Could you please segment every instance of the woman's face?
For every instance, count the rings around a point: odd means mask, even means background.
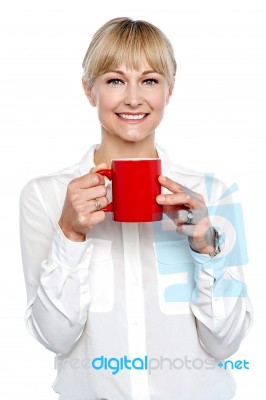
[[[116,135],[125,141],[138,142],[154,134],[156,128],[162,120],[165,107],[169,100],[171,93],[167,80],[164,76],[154,71],[148,63],[144,57],[139,70],[127,69],[125,64],[96,78],[94,85],[90,90],[87,84],[83,82],[84,88],[91,104],[97,108],[98,114],[102,129],[102,133],[109,135]]]

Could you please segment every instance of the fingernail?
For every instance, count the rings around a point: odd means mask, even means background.
[[[165,197],[161,195],[160,195],[158,196],[157,197],[157,201],[162,202],[165,200]]]
[[[165,182],[166,181],[166,177],[164,176],[160,176],[160,180],[161,182]]]
[[[177,231],[181,233],[182,232],[184,232],[185,228],[185,226],[183,225],[178,225],[176,229],[177,229]]]

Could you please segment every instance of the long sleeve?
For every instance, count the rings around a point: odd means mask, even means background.
[[[28,331],[41,343],[48,349],[56,353],[66,353],[71,349],[82,333],[87,317],[87,310],[90,298],[88,275],[88,267],[92,251],[91,239],[80,243],[72,242],[66,238],[58,225],[54,227],[46,205],[46,201],[37,180],[32,180],[23,189],[20,200],[20,228],[22,257],[27,296],[27,307],[25,315],[25,321]]]
[[[208,255],[199,254],[191,250],[191,254],[195,265],[195,287],[192,299],[191,308],[196,318],[197,328],[200,342],[204,349],[213,356],[220,360],[227,358],[238,350],[241,342],[251,328],[253,317],[253,309],[248,296],[244,276],[243,265],[248,263],[241,206],[233,201],[230,191],[220,183],[216,181],[216,187],[214,191],[216,199],[222,199],[209,207],[209,211],[213,224],[224,238],[224,248],[218,256],[212,258]]]
[[[198,263],[195,274],[196,287],[194,292],[195,300],[190,306],[196,318],[198,334],[201,344],[206,351],[216,358],[220,360],[227,358],[238,350],[241,342],[248,332],[251,326],[253,310],[249,298],[247,297],[241,267],[234,267],[228,268],[224,271],[222,266],[214,265],[214,262],[208,264],[205,260],[202,264]],[[234,293],[230,293],[230,283],[234,282]]]

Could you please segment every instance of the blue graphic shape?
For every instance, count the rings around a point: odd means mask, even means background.
[[[208,202],[210,202],[212,190],[214,175],[213,173],[205,173],[205,179],[206,187],[208,198]]]
[[[187,271],[186,267],[183,265],[193,265],[193,263],[190,252],[187,242],[186,238],[183,238],[183,240],[177,241],[172,241],[156,242],[156,248],[158,264],[158,269],[160,274],[168,274],[179,273]]]
[[[234,244],[230,251],[226,250],[224,257],[222,252],[218,257],[211,258],[206,258],[206,262],[201,265],[197,265],[197,268],[212,269],[215,282],[213,293],[214,297],[235,297],[246,296],[247,290],[244,282],[234,279],[224,279],[223,274],[226,267],[247,265],[248,259],[242,211],[242,206],[238,203],[230,203],[222,205],[213,205],[208,207],[208,212],[210,216],[217,217],[221,217],[223,222],[229,221],[225,235],[223,226],[215,226],[221,236],[224,236],[225,242],[235,239]],[[187,273],[187,284],[182,283],[171,285],[166,288],[164,294],[165,301],[170,302],[180,302],[197,301],[197,286],[198,278],[197,273],[194,273],[194,264],[188,242],[186,238],[178,233],[175,229],[163,231],[161,221],[153,223],[156,255],[159,274],[170,274]],[[206,173],[205,179],[207,194],[210,201],[215,176],[211,173]],[[226,198],[237,190],[238,186],[234,182],[216,201]],[[164,215],[164,220],[169,218]]]
[[[165,302],[187,302],[191,301],[192,292],[194,287],[194,264],[192,260],[188,244],[186,238],[181,240],[177,241],[172,241],[156,242],[156,250],[158,270],[159,274],[163,275],[170,274],[185,274],[187,283],[179,283],[168,286],[165,290],[164,295]]]
[[[167,287],[164,292],[164,300],[167,302],[188,302],[192,301],[192,292],[193,294],[193,299],[196,295],[195,288],[194,273],[195,269],[187,239],[176,231],[174,225],[172,230],[163,231],[162,226],[163,226],[161,221],[153,223],[154,242],[157,261],[158,271],[159,275],[180,274],[186,274],[186,283],[176,283]],[[164,220],[168,219],[168,217],[164,216]]]
[[[217,199],[217,201],[219,201],[231,195],[235,192],[239,190],[238,184],[234,183]]]
[[[192,294],[193,288],[192,281],[191,281],[187,284],[175,284],[170,286],[166,288],[164,294],[164,298],[166,302],[190,302],[192,298]]]
[[[220,273],[216,271],[214,271],[214,277],[216,281],[214,285],[213,294],[216,297],[245,297],[247,294],[247,288],[244,282],[234,279],[223,279],[223,274]]]
[[[223,363],[221,362],[219,362],[218,365],[221,369],[223,367]]]
[[[232,226],[235,232],[236,239],[233,247],[230,252],[225,255],[224,257],[220,257],[219,260],[223,259],[224,263],[224,267],[235,266],[240,266],[248,264],[248,259],[244,226],[242,208],[239,203],[233,203],[231,204],[220,205],[212,206],[208,207],[208,212],[210,216],[215,216],[222,217],[229,222]],[[221,235],[223,232],[223,227],[215,227]],[[227,240],[232,240],[229,233],[227,238],[225,234],[225,244]]]

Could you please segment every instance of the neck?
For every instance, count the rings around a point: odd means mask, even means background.
[[[121,158],[157,158],[158,156],[155,146],[154,139],[154,135],[147,137],[143,141],[139,142],[133,142],[125,141],[120,138],[116,136],[106,137],[103,134],[100,146],[95,150],[94,159],[95,165],[102,163],[106,163],[110,167],[112,159]]]

